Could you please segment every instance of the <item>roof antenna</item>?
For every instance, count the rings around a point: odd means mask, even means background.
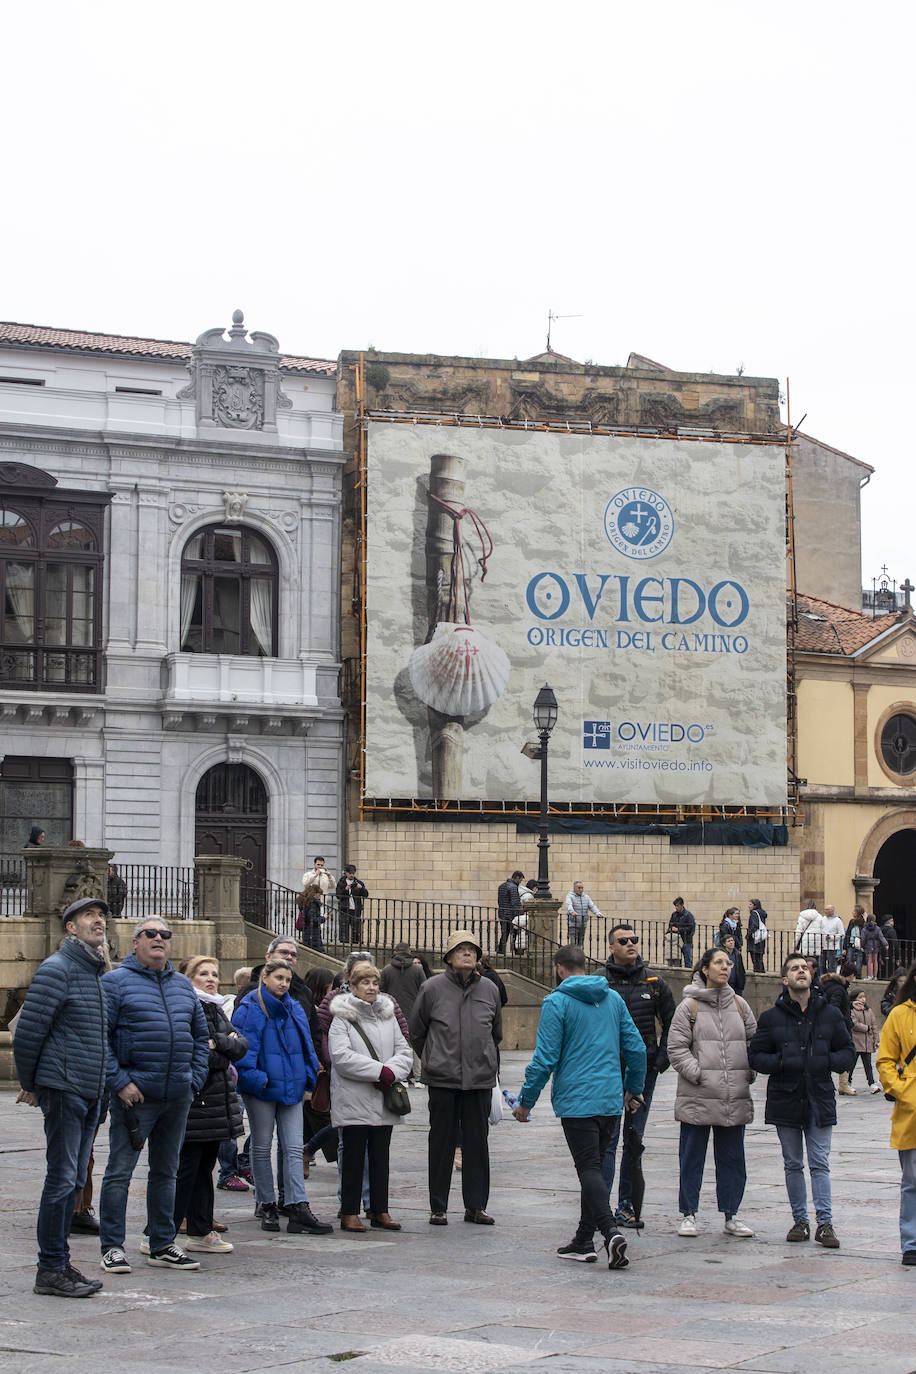
[[[549,310],[548,317],[548,326],[546,346],[547,352],[551,352],[551,335],[553,322],[560,319],[573,318],[582,318],[583,314],[561,315],[556,314],[551,310]]]

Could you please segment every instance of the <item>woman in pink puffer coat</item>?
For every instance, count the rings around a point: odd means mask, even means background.
[[[668,1037],[668,1057],[678,1076],[674,1117],[681,1123],[679,1154],[680,1170],[679,1206],[682,1216],[678,1234],[684,1237],[697,1236],[696,1219],[709,1136],[712,1129],[718,1206],[725,1218],[725,1233],[742,1239],[754,1234],[737,1216],[746,1183],[744,1127],[754,1119],[749,1086],[755,1076],[748,1065],[747,1046],[757,1027],[749,1005],[727,985],[731,964],[726,951],[711,948],[702,956],[671,1022]]]

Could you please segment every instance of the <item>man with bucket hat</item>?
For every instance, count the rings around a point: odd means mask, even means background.
[[[101,898],[83,898],[69,905],[61,915],[65,938],[59,949],[42,962],[29,986],[15,1033],[13,1048],[21,1090],[16,1101],[40,1107],[44,1117],[47,1169],[37,1220],[39,1256],[34,1290],[37,1294],[72,1298],[89,1297],[102,1287],[101,1281],[88,1279],[71,1265],[68,1240],[75,1199],[83,1187],[105,1087],[106,1049],[106,1004],[99,980],[105,969],[104,947],[108,906]]]
[[[490,1182],[488,1143],[488,1117],[498,1069],[498,1045],[502,1035],[500,998],[496,987],[476,971],[482,949],[474,932],[462,928],[450,934],[443,954],[446,970],[421,984],[409,1020],[412,1045],[421,1060],[423,1082],[427,1085],[429,1100],[428,1166],[431,1225],[447,1226],[447,1207],[459,1129],[462,1136],[464,1221],[480,1225],[493,1225],[493,1218],[486,1213]]]

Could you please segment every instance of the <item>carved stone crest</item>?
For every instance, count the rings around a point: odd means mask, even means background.
[[[213,415],[215,420],[226,427],[242,429],[259,429],[263,427],[264,402],[263,395],[263,376],[253,369],[237,367],[214,367],[213,372]]]
[[[189,385],[178,392],[178,400],[195,400],[198,425],[202,427],[221,427],[239,430],[276,432],[276,409],[288,407],[291,403],[281,390],[279,343],[274,336],[258,331],[248,334],[242,312],[236,310],[226,339],[224,330],[217,328],[204,331],[198,338],[192,350]]]

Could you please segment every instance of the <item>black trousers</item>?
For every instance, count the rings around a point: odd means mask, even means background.
[[[874,1076],[871,1052],[857,1052],[855,1061],[853,1067],[849,1072],[849,1083],[851,1084],[855,1066],[861,1061],[862,1065],[864,1069],[867,1083],[870,1087],[874,1082]]]
[[[345,1216],[360,1215],[362,1180],[364,1162],[368,1156],[370,1211],[375,1215],[388,1213],[389,1157],[392,1126],[353,1125],[342,1127],[341,1196],[341,1214]]]
[[[187,1220],[187,1235],[192,1236],[206,1236],[212,1230],[213,1222],[214,1196],[213,1172],[221,1142],[217,1140],[196,1142],[186,1141],[181,1146],[175,1192],[175,1206],[174,1217],[176,1234],[183,1218]]]
[[[430,1212],[446,1212],[454,1163],[454,1155],[460,1128],[462,1137],[462,1195],[465,1208],[469,1210],[485,1210],[489,1198],[490,1174],[488,1143],[488,1119],[492,1093],[491,1089],[463,1090],[429,1086],[429,1124],[428,1149]]]
[[[607,1185],[602,1174],[601,1164],[618,1120],[617,1116],[596,1116],[584,1118],[561,1118],[561,1123],[580,1183],[580,1218],[576,1233],[576,1239],[590,1244],[597,1229],[605,1239],[616,1231],[611,1212]]]
[[[498,954],[506,952],[512,931],[512,922],[514,918],[512,911],[499,912],[498,918],[500,927],[500,937],[497,949]]]

